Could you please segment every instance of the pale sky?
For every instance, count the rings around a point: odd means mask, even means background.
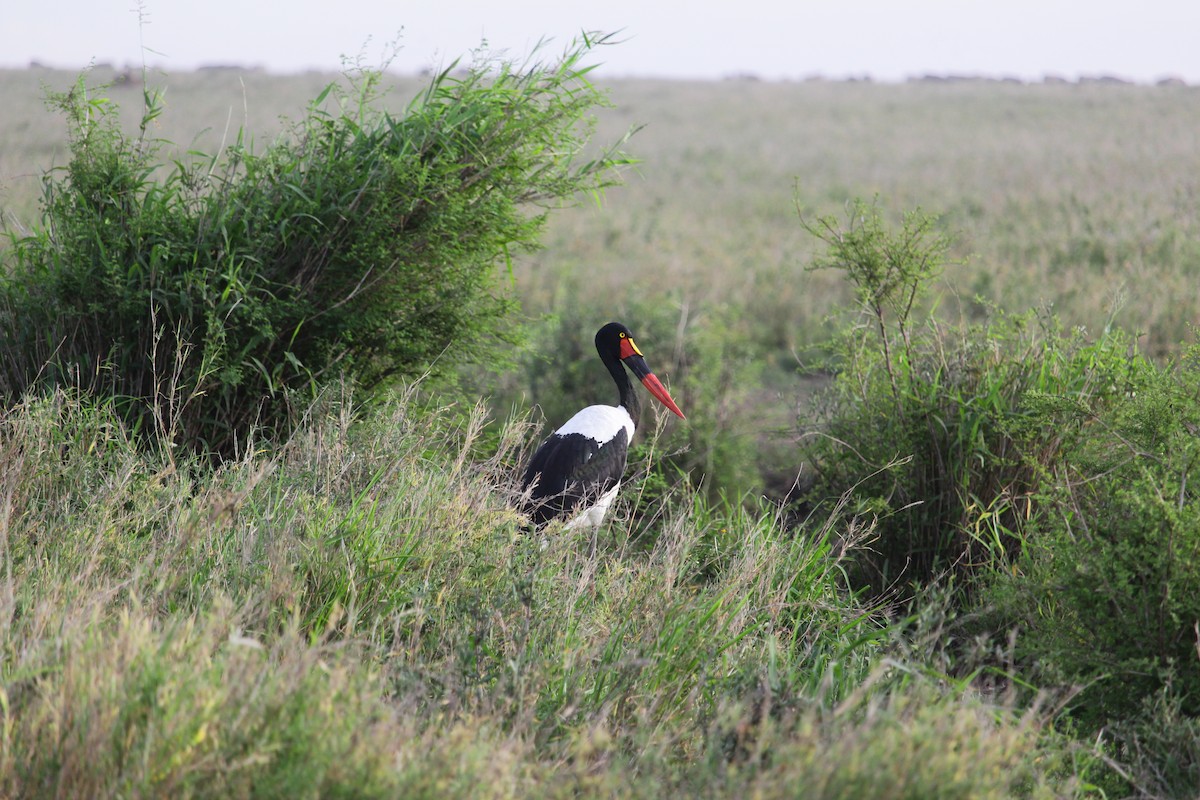
[[[541,38],[551,38],[553,55],[583,30],[621,31],[622,44],[599,52],[600,77],[718,78],[748,73],[767,79],[862,76],[891,81],[922,74],[966,74],[1037,79],[1049,74],[1069,78],[1106,74],[1144,82],[1173,75],[1200,84],[1200,0],[729,0],[725,2],[664,0],[451,0],[143,0],[144,25],[138,26],[138,0],[0,0],[0,66],[23,67],[35,60],[52,67],[81,68],[90,62],[138,65],[180,71],[213,64],[257,66],[278,72],[340,69],[343,56],[362,55],[365,65],[378,66],[392,41],[402,44],[391,68],[405,72],[441,67],[487,40],[490,49],[524,57]]]

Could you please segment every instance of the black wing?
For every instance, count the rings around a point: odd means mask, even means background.
[[[619,482],[625,470],[629,438],[623,427],[611,440],[602,444],[584,434],[576,433],[551,435],[536,451],[522,479],[522,489],[527,490],[532,486],[526,509],[538,526],[558,517],[567,515],[581,505],[589,505]]]

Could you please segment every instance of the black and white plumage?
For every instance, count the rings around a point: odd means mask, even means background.
[[[640,417],[641,403],[625,369],[629,368],[655,397],[680,418],[684,416],[660,381],[650,370],[629,329],[614,321],[598,330],[595,340],[597,351],[619,390],[618,406],[595,405],[582,409],[544,441],[533,456],[523,476],[522,487],[527,497],[526,510],[539,527],[555,519],[574,516],[567,527],[585,526],[596,527],[601,523],[619,488],[626,464],[628,449]]]

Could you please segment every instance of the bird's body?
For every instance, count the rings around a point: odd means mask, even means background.
[[[522,488],[531,489],[529,510],[536,524],[542,525],[553,519],[568,515],[579,507],[596,511],[589,516],[598,525],[615,495],[626,466],[628,446],[636,426],[624,407],[591,406],[580,411],[546,440],[535,453],[525,472]]]
[[[536,525],[541,526],[555,519],[578,515],[568,523],[568,527],[596,527],[601,523],[619,488],[626,464],[628,449],[640,416],[640,401],[622,364],[628,366],[661,402],[682,418],[682,414],[661,383],[648,368],[628,329],[618,323],[609,323],[596,334],[596,348],[619,390],[619,406],[593,405],[581,410],[543,442],[532,458],[523,476],[522,486],[528,497],[526,508]]]

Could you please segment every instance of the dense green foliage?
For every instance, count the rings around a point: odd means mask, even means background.
[[[1041,511],[1030,520],[1024,552],[1012,571],[996,574],[992,595],[1004,624],[1019,626],[1018,652],[1034,666],[1040,681],[1081,686],[1071,705],[1071,717],[1087,736],[1107,730],[1122,758],[1140,762],[1140,780],[1166,796],[1185,796],[1200,784],[1200,753],[1196,723],[1200,707],[1200,502],[1193,482],[1200,452],[1200,371],[1194,346],[1176,367],[1157,367],[1135,358],[1108,358],[1123,368],[1117,397],[1105,407],[1081,397],[1029,397],[1029,408],[1062,436],[1061,455],[1052,462],[1036,499]]]
[[[849,578],[875,595],[918,611],[939,584],[954,607],[972,614],[966,629],[982,639],[1016,637],[1003,658],[1039,686],[1075,687],[1061,722],[1086,738],[1099,736],[1115,760],[1107,779],[1116,795],[1135,789],[1153,796],[1187,796],[1200,777],[1195,718],[1200,711],[1200,602],[1200,518],[1192,476],[1200,449],[1200,378],[1194,346],[1176,366],[1159,366],[1140,355],[1131,338],[1112,328],[1093,341],[1081,331],[1063,332],[1049,317],[997,315],[982,325],[947,326],[917,300],[945,249],[931,218],[915,212],[894,231],[883,222],[878,208],[858,203],[847,225],[825,218],[810,226],[830,247],[816,265],[846,271],[859,297],[860,309],[837,342],[840,373],[809,423],[805,455],[817,474],[806,500],[820,509],[823,500],[837,501],[846,520],[872,520],[877,538],[851,558]]]
[[[1014,317],[1000,313],[976,326],[948,326],[919,300],[942,265],[947,242],[934,231],[935,219],[916,211],[895,232],[887,227],[877,207],[859,202],[845,224],[826,217],[809,226],[830,248],[813,266],[845,271],[861,305],[833,345],[840,374],[809,423],[804,456],[816,473],[809,500],[836,499],[852,489],[856,500],[849,512],[879,517],[875,555],[859,562],[860,579],[878,593],[895,592],[902,596],[948,572],[968,590],[973,578],[1010,562],[1022,537],[1034,497],[1062,445],[1056,422],[1026,401],[1036,395],[1102,407],[1125,389],[1126,373],[1142,361],[1126,364],[1129,343],[1117,332],[1091,343],[1081,332],[1063,333],[1051,318],[1030,314]]]
[[[376,109],[378,75],[367,74],[334,113],[325,110],[326,91],[287,135],[258,155],[238,142],[216,154],[160,165],[162,145],[146,132],[161,110],[150,93],[139,136],[123,134],[110,105],[79,86],[57,99],[71,123],[71,161],[47,179],[42,229],[14,239],[0,289],[0,337],[7,343],[0,367],[0,395],[12,403],[33,385],[65,385],[116,398],[125,421],[181,443],[228,454],[257,426],[283,433],[320,382],[346,375],[364,392],[486,355],[504,354],[512,301],[497,264],[534,243],[545,217],[537,208],[604,187],[621,159],[610,152],[585,162],[578,157],[588,135],[588,114],[604,97],[587,82],[581,60],[594,42],[585,40],[553,64],[486,62],[461,75],[441,74],[399,115]]]

